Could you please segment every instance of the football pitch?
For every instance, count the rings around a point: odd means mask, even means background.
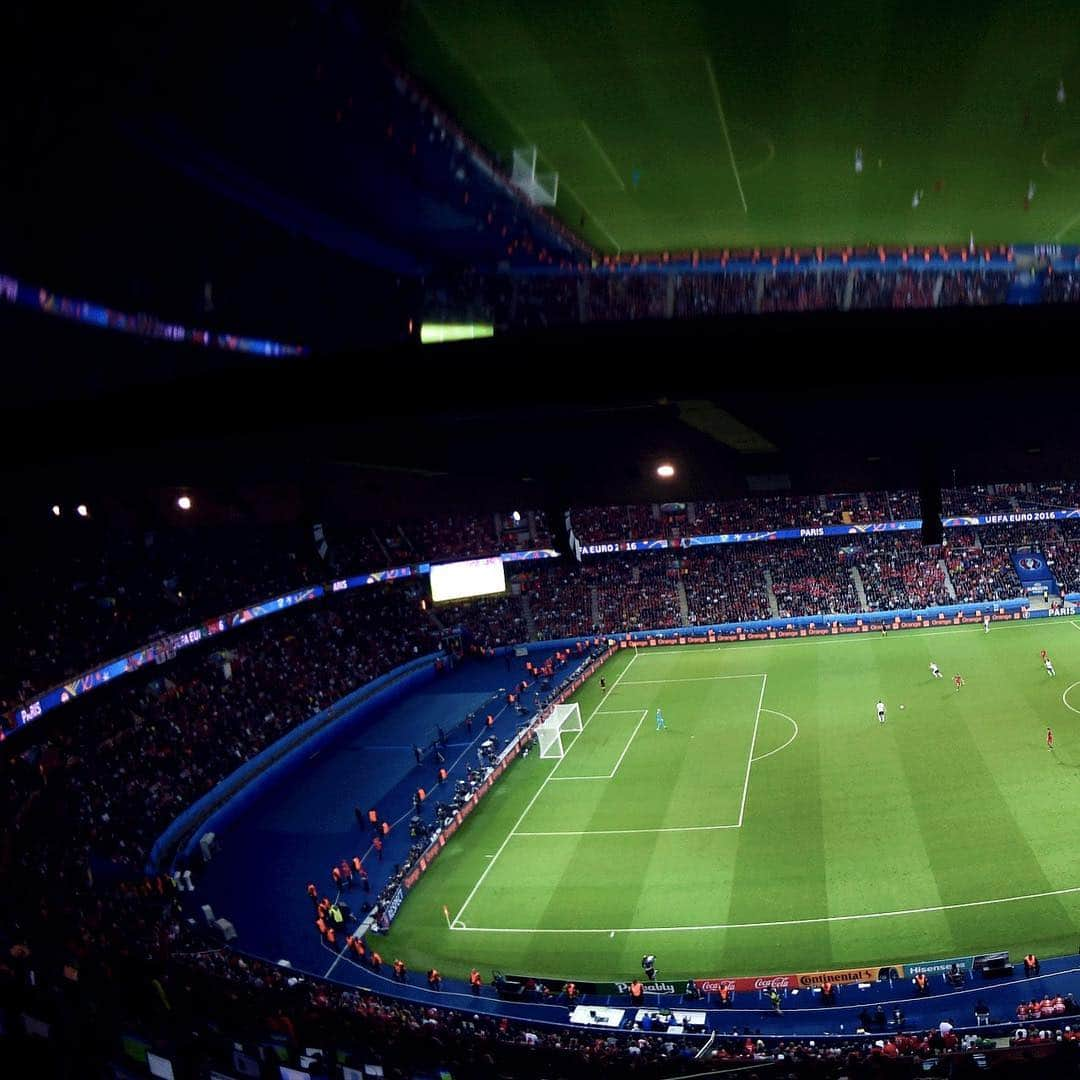
[[[577,696],[585,726],[556,761],[532,753],[514,764],[450,841],[405,902],[392,931],[393,949],[417,971],[436,965],[450,974],[476,966],[521,974],[611,980],[633,974],[646,950],[658,956],[661,978],[751,975],[945,958],[1001,949],[1045,956],[1073,952],[1080,937],[1080,823],[1080,622],[1050,619],[973,627],[618,652],[604,667],[605,693],[594,676]],[[1049,678],[1038,654],[1046,648],[1058,674]],[[889,708],[885,725],[874,714],[879,696]],[[656,730],[656,708],[662,708],[667,730]],[[1054,729],[1055,750],[1046,749],[1046,727]],[[930,661],[939,663],[945,678],[932,678]],[[957,692],[951,677],[958,671],[966,684]]]
[[[505,164],[516,146],[537,145],[542,168],[560,173],[557,214],[599,251],[610,253],[824,245],[922,245],[979,243],[1080,242],[1080,25],[1073,0],[1042,0],[1033,4],[942,4],[919,0],[837,0],[824,4],[731,5],[700,0],[622,0],[618,3],[534,3],[517,0],[416,0],[403,8],[402,44],[406,62],[485,148]],[[863,148],[864,172],[854,173],[855,147]],[[1066,101],[1056,101],[1059,80],[1065,80]],[[1036,192],[1027,209],[1024,198],[1032,181]]]

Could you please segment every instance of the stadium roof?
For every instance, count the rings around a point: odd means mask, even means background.
[[[38,497],[55,479],[110,490],[178,484],[228,486],[258,481],[296,484],[312,508],[332,504],[345,511],[402,513],[418,506],[496,508],[734,496],[778,486],[806,492],[915,487],[928,478],[947,484],[1076,476],[1080,462],[1080,436],[1070,419],[1080,380],[1039,370],[990,374],[980,359],[992,348],[1003,356],[1028,352],[1027,342],[1075,335],[1076,311],[926,313],[895,322],[881,316],[855,315],[693,324],[638,325],[595,332],[400,348],[261,364],[246,357],[230,367],[207,364],[205,353],[93,331],[79,331],[115,363],[111,387],[99,362],[92,383],[73,348],[65,358],[66,379],[31,388],[39,404],[31,410],[9,397],[3,402],[8,490]],[[656,479],[654,466],[670,457],[679,471],[667,484]],[[145,363],[149,355],[172,357],[167,366]]]

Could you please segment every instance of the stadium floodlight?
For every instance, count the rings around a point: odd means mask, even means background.
[[[577,703],[556,705],[550,715],[536,728],[541,758],[563,758],[565,751],[562,737],[564,732],[582,732],[582,725],[580,709]]]
[[[658,466],[656,472],[659,477],[667,479],[673,477],[675,473],[674,466],[669,463],[663,463]]]
[[[84,518],[88,518],[88,507],[84,504],[78,504],[76,508],[76,512],[80,517]]]
[[[51,512],[53,516],[59,518],[61,515],[61,507],[57,504],[53,504],[51,508]]]
[[[554,206],[557,200],[558,186],[558,172],[537,173],[538,148],[535,144],[527,147],[514,149],[511,181],[533,205]]]
[[[177,505],[181,510],[186,511],[191,509],[192,503],[191,497],[185,494],[177,497]]]

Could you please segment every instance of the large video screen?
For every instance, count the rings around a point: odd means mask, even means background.
[[[504,593],[506,589],[504,565],[500,557],[490,558],[435,565],[430,567],[430,582],[432,597],[435,602],[449,601],[473,597]]]

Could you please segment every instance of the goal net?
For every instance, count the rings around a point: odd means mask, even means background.
[[[511,181],[534,205],[552,206],[556,204],[558,188],[558,172],[537,173],[538,149],[533,145],[527,148],[514,148]]]
[[[564,756],[563,734],[569,732],[582,732],[582,726],[580,709],[577,703],[556,705],[551,714],[537,727],[537,732],[541,758],[560,758]]]

